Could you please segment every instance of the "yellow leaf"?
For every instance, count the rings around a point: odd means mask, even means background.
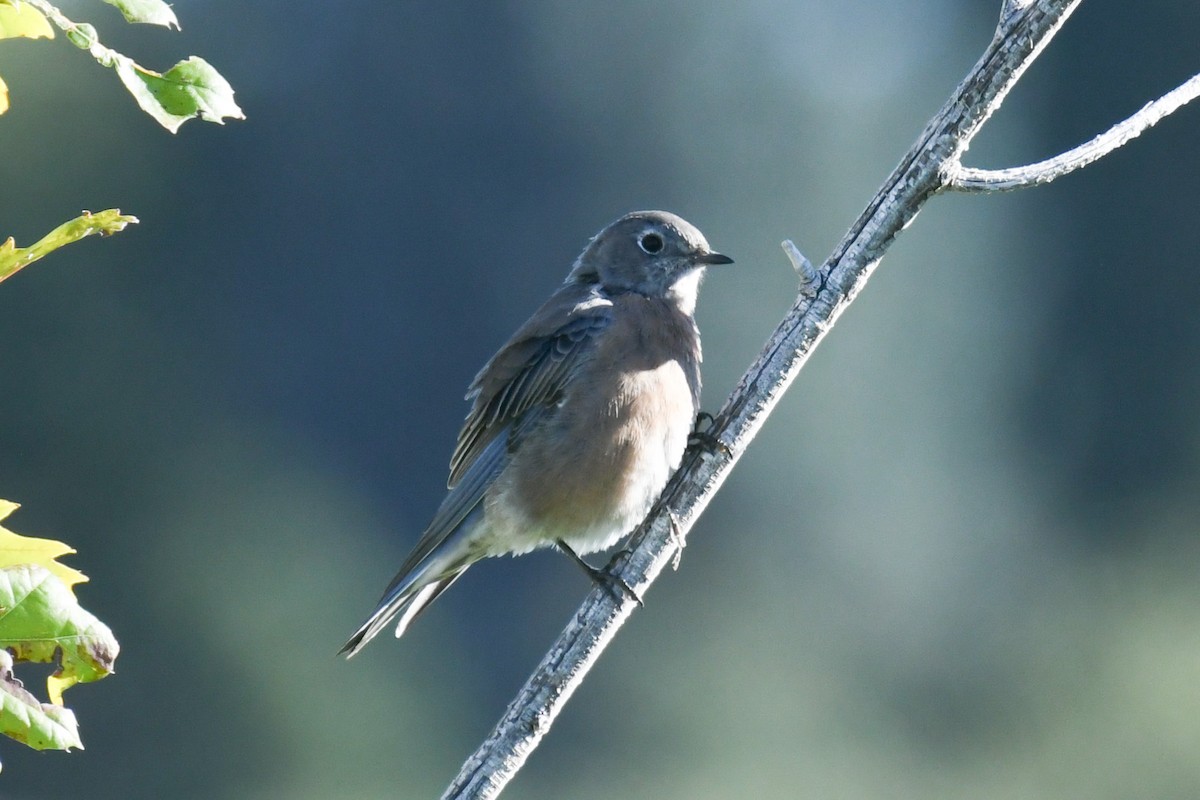
[[[79,681],[75,676],[66,676],[60,677],[53,674],[47,677],[47,692],[52,704],[56,706],[64,706],[62,694]]]
[[[9,106],[7,86],[1,77],[0,80],[0,114],[4,113],[8,110]]]
[[[73,548],[59,541],[21,536],[0,525],[0,568],[25,564],[37,564],[47,569],[68,587],[88,580],[84,574],[57,561],[58,557],[76,552]],[[0,500],[0,522],[9,516],[20,505],[4,500]]]
[[[39,38],[54,38],[54,31],[43,14],[25,2],[18,5],[0,2],[0,39],[21,37],[34,39]]]

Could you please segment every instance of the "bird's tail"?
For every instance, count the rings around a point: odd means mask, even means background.
[[[447,574],[443,577],[418,587],[411,584],[397,586],[384,595],[377,608],[339,651],[339,655],[344,654],[350,659],[382,630],[396,620],[396,638],[400,637],[420,614],[468,568],[468,564]]]

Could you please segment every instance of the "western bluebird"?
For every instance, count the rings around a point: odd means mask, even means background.
[[[676,215],[656,210],[627,214],[599,232],[579,255],[564,283],[475,376],[466,396],[472,403],[450,462],[449,491],[425,532],[372,613],[340,651],[351,657],[396,618],[396,637],[473,563],[484,558],[556,545],[572,556],[608,549],[642,520],[681,461],[699,407],[701,347],[693,315],[704,267],[733,261],[712,250],[699,230]]]

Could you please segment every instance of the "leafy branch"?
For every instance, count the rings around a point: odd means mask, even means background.
[[[0,526],[0,733],[38,749],[82,748],[75,716],[63,703],[63,693],[76,683],[94,681],[110,675],[120,647],[108,626],[77,603],[72,586],[87,579],[82,573],[58,563],[58,557],[75,551],[60,542],[20,536]],[[0,38],[54,39],[56,26],[76,46],[89,52],[101,65],[112,68],[143,110],[173,134],[192,117],[221,124],[225,118],[244,118],[227,81],[204,60],[193,56],[160,73],[144,68],[128,57],[102,44],[93,25],[74,22],[47,0],[0,0]],[[94,214],[87,212],[61,225],[28,247],[17,247],[12,237],[0,242],[0,282],[63,245],[93,234],[109,235],[139,220],[111,208]],[[104,0],[119,9],[127,21],[179,28],[172,8],[161,0]],[[41,703],[14,674],[15,665],[22,662],[50,663],[57,667],[47,680],[48,703]],[[0,115],[9,109],[7,85],[0,79]],[[0,520],[4,520],[18,505],[0,499]]]
[[[75,47],[88,51],[102,66],[113,68],[124,85],[142,109],[170,132],[175,133],[184,122],[196,118],[221,124],[225,118],[244,119],[244,114],[233,98],[234,92],[227,80],[204,59],[194,56],[179,62],[163,73],[147,69],[128,57],[102,44],[94,25],[74,22],[47,0],[0,0],[0,38],[54,38],[53,23]],[[163,0],[104,0],[119,9],[127,21],[178,28],[179,24],[172,9]],[[7,86],[0,79],[0,114],[8,109]]]
[[[86,211],[80,216],[60,225],[29,247],[17,248],[12,237],[0,243],[0,281],[5,280],[24,267],[58,248],[93,234],[108,235],[123,230],[129,224],[136,224],[139,219],[130,215],[122,215],[118,209],[109,209],[94,214]]]

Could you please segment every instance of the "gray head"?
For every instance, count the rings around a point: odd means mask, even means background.
[[[595,236],[577,259],[567,279],[568,283],[596,283],[608,289],[627,290],[654,297],[669,297],[677,302],[686,313],[694,311],[699,282],[705,266],[732,263],[732,259],[712,250],[701,232],[682,218],[665,211],[640,211],[627,214],[606,227]]]

